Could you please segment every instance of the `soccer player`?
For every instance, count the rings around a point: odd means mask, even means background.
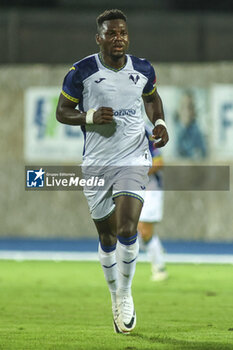
[[[141,249],[146,251],[151,262],[152,274],[151,281],[160,281],[165,280],[168,276],[165,265],[163,249],[162,245],[158,236],[154,234],[155,224],[162,220],[163,212],[163,200],[162,177],[163,159],[160,150],[155,147],[154,140],[151,136],[151,132],[150,127],[146,125],[146,132],[149,142],[149,147],[152,157],[152,166],[149,171],[149,181],[145,195],[144,202],[139,221],[138,227],[140,246]]]
[[[143,197],[148,178],[149,154],[143,119],[141,113],[141,95],[148,115],[154,125],[153,136],[158,142],[156,147],[163,147],[168,141],[168,135],[164,118],[162,102],[156,90],[154,69],[148,61],[126,54],[129,43],[129,38],[126,17],[122,11],[116,9],[106,11],[98,16],[96,40],[101,52],[89,56],[75,63],[65,77],[57,108],[57,120],[63,123],[71,125],[81,125],[85,141],[82,167],[87,175],[93,175],[99,166],[105,167],[105,176],[109,179],[110,185],[105,191],[85,188],[84,193],[87,199],[91,215],[99,235],[99,257],[111,295],[114,326],[115,332],[128,333],[133,330],[136,324],[136,315],[131,290],[132,281],[135,271],[139,247],[137,236],[137,226],[143,203]],[[122,191],[122,181],[127,183],[129,190]],[[130,164],[139,166],[130,167]]]

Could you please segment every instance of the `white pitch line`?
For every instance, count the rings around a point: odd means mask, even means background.
[[[0,251],[0,259],[5,260],[14,260],[18,261],[31,260],[41,260],[64,261],[98,261],[98,253],[92,252],[70,252],[38,251],[9,251]],[[165,261],[169,263],[193,263],[197,264],[201,263],[216,264],[233,264],[233,255],[215,254],[165,254]],[[139,256],[138,261],[143,262],[148,262],[148,258],[145,253],[140,253]]]
[[[166,262],[173,263],[193,263],[200,264],[198,263],[219,264],[233,264],[233,255],[221,254],[166,254],[165,257]]]

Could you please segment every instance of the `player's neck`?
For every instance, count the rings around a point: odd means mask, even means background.
[[[112,58],[112,57],[104,55],[102,52],[99,55],[101,60],[105,65],[117,70],[123,68],[123,67],[126,63],[127,58],[126,55],[125,55],[121,57]]]

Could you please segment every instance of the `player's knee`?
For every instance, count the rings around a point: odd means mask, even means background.
[[[101,233],[100,235],[99,233],[99,238],[102,245],[105,246],[109,247],[110,246],[114,246],[112,245],[116,244],[116,240],[117,240],[115,235],[103,233]]]
[[[152,238],[153,234],[153,224],[151,223],[140,222],[139,221],[138,228],[140,235],[144,242],[146,242],[150,240]]]
[[[140,231],[140,234],[144,242],[145,242],[149,241],[152,237],[152,233],[145,230],[146,231],[141,230],[143,231]]]
[[[127,238],[132,236],[136,234],[136,227],[134,223],[129,222],[128,224],[120,226],[117,231],[117,233],[119,236]]]

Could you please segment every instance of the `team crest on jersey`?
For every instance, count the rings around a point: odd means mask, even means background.
[[[136,73],[130,73],[129,78],[131,80],[135,83],[133,84],[137,84],[137,83],[140,78],[140,76]]]

